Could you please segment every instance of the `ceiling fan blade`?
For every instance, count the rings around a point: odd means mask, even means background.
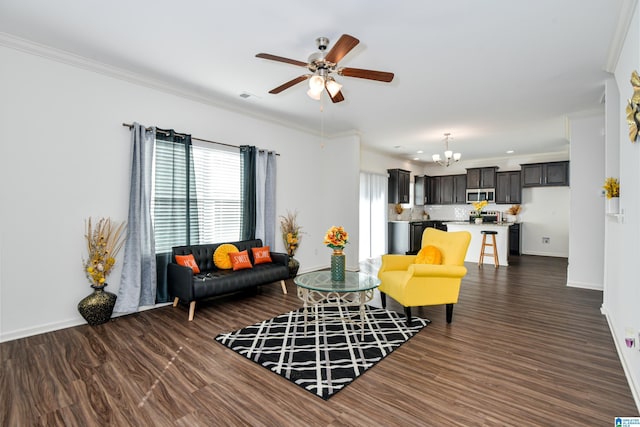
[[[352,77],[361,78],[379,81],[386,82],[391,82],[394,77],[393,73],[371,70],[362,69],[354,68],[342,68],[338,70],[338,74],[347,77]]]
[[[336,103],[344,101],[344,96],[343,96],[341,91],[338,91],[335,96],[332,97],[331,94],[328,89],[326,89],[328,94],[331,99],[333,103]]]
[[[309,65],[305,62],[299,61],[274,55],[269,54],[265,53],[258,53],[260,54],[256,54],[256,57],[275,61],[282,62],[294,65],[305,67]]]
[[[306,75],[302,75],[283,84],[269,91],[269,93],[273,94],[277,94],[299,83],[308,79],[312,75],[308,74]]]
[[[356,38],[347,34],[343,34],[340,38],[334,45],[325,57],[326,61],[336,64],[348,53],[356,46],[359,44],[359,40]]]

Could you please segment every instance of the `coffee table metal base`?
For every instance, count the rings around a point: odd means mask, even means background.
[[[365,308],[366,304],[372,300],[374,295],[374,289],[368,289],[363,291],[353,292],[320,291],[305,288],[298,286],[298,296],[303,302],[303,308],[305,331],[305,335],[307,326],[309,324],[308,315],[310,308],[313,310],[313,314],[316,319],[310,322],[322,320],[317,310],[320,305],[326,306],[343,307],[359,307],[358,312],[362,337],[364,337],[364,330],[366,323],[366,313]],[[341,316],[350,321],[355,321],[349,316]]]

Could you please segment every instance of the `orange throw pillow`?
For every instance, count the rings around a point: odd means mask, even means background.
[[[199,267],[198,266],[192,253],[188,255],[177,255],[175,256],[176,262],[180,265],[192,268],[194,274],[196,274],[200,273]]]
[[[240,252],[235,252],[229,253],[229,257],[231,261],[233,270],[248,269],[252,268],[252,264],[250,262],[247,250],[244,250]]]
[[[215,266],[219,269],[232,269],[232,264],[228,253],[238,252],[238,248],[232,244],[221,244],[215,251],[213,255],[213,259]]]
[[[270,246],[265,246],[263,247],[255,247],[251,248],[255,265],[266,263],[271,263],[272,261],[270,254]]]
[[[419,251],[415,260],[415,263],[428,264],[433,264],[438,265],[442,263],[442,255],[439,249],[434,246],[429,245],[424,247]]]

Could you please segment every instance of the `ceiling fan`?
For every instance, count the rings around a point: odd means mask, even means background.
[[[352,50],[359,43],[359,39],[344,33],[327,53],[325,52],[329,44],[329,39],[325,37],[320,37],[315,40],[319,51],[310,55],[307,62],[300,61],[260,52],[256,57],[290,64],[307,68],[312,73],[299,76],[273,89],[268,93],[277,94],[299,83],[308,80],[310,88],[307,94],[314,99],[319,100],[322,92],[325,88],[333,103],[344,101],[344,97],[341,92],[342,86],[334,78],[334,74],[346,77],[354,77],[386,82],[391,82],[394,77],[393,73],[355,68],[343,67],[338,67],[338,62]]]

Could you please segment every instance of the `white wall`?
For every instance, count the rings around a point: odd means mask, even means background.
[[[351,234],[351,244],[347,248],[348,265],[352,267],[357,260],[358,232],[358,169],[344,165],[359,165],[359,139],[353,136],[323,142],[317,137],[244,114],[159,89],[152,82],[146,83],[106,70],[95,71],[96,67],[84,60],[79,66],[73,58],[57,54],[54,61],[40,49],[37,55],[0,44],[0,127],[3,131],[0,155],[0,341],[84,323],[76,308],[78,301],[91,292],[82,267],[85,245],[83,236],[85,217],[109,216],[116,220],[125,220],[127,213],[130,160],[130,132],[120,124],[133,121],[190,133],[194,136],[235,145],[248,144],[278,151],[276,214],[283,215],[288,210],[297,210],[304,233],[297,255],[302,271],[329,266],[330,250],[323,245],[324,232],[332,225],[344,225]],[[108,290],[118,293],[121,258],[108,281]],[[284,250],[279,241],[276,250]]]
[[[598,116],[571,118],[571,166],[570,170],[571,190],[571,201],[570,205],[571,217],[569,235],[569,261],[567,277],[567,284],[572,286],[602,290],[604,277],[604,198],[602,192],[602,187],[604,183],[604,157],[605,153],[604,144],[604,114]]]
[[[640,142],[629,142],[625,110],[628,100],[634,93],[629,81],[633,70],[640,71],[640,12],[636,7],[615,71],[615,79],[618,91],[607,97],[607,102],[618,102],[617,106],[608,106],[607,111],[610,116],[615,116],[616,120],[607,120],[606,153],[612,156],[619,152],[617,161],[607,162],[606,176],[615,176],[619,173],[621,187],[620,200],[620,208],[624,215],[620,218],[609,216],[604,218],[606,225],[606,237],[605,262],[606,280],[604,300],[602,311],[607,317],[614,340],[638,407],[640,407],[640,353],[638,343],[634,349],[627,348],[624,343],[625,336],[629,333],[639,340],[640,322],[640,311],[637,306],[640,300],[638,249],[640,238]],[[607,95],[614,91],[610,88]]]

